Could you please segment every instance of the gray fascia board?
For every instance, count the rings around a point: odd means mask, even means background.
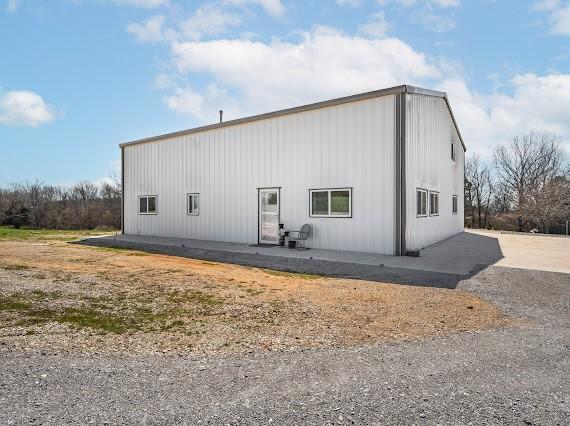
[[[209,125],[202,126],[186,130],[149,137],[120,144],[121,148],[133,145],[173,138],[236,125],[293,114],[334,106],[348,103],[361,101],[394,94],[405,93],[411,93],[443,98],[450,107],[445,93],[428,89],[407,85],[401,85],[393,87],[324,101],[296,107],[261,114]],[[464,148],[465,150],[465,146],[454,118],[453,119]],[[451,113],[453,118],[453,114],[449,107]]]

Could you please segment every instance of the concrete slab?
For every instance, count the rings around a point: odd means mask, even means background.
[[[130,235],[122,235],[94,238],[82,241],[82,244],[102,246],[116,246],[194,258],[290,271],[418,285],[427,285],[454,288],[460,280],[467,278],[487,266],[494,265],[516,268],[570,273],[570,238],[559,238],[520,234],[505,234],[489,231],[466,231],[423,250],[420,257],[399,257],[369,253],[315,249],[299,251],[281,247],[254,246],[246,244],[176,238]]]
[[[566,273],[570,273],[570,238],[563,236],[515,233],[502,233],[498,231],[470,230],[468,234],[481,236],[487,239],[492,239],[496,240],[500,248],[502,257],[493,263],[489,263],[497,266],[524,269],[557,272]]]

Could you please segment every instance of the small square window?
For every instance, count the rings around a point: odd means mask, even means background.
[[[155,196],[140,196],[139,199],[139,214],[156,214],[157,212],[157,197]]]
[[[458,210],[458,197],[457,195],[453,195],[452,198],[452,214],[457,214]]]
[[[439,193],[430,191],[430,216],[435,216],[439,215]]]
[[[190,215],[199,215],[199,194],[197,193],[190,193],[192,194],[188,194],[187,207],[187,214]]]
[[[418,217],[423,217],[427,216],[427,191],[422,189],[417,189],[417,198],[416,205],[417,203],[416,213]]]

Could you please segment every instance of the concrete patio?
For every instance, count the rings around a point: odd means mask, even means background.
[[[92,238],[81,241],[80,244],[109,247],[120,247],[206,260],[223,262],[288,271],[409,284],[454,288],[459,281],[468,277],[474,272],[501,259],[502,255],[497,239],[472,233],[461,233],[443,242],[423,250],[420,257],[400,257],[368,253],[317,249],[301,250],[293,250],[283,247],[273,247],[223,242],[134,235],[121,235]]]

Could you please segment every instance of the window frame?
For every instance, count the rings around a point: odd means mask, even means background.
[[[456,160],[456,144],[454,140],[452,138],[451,141],[451,160],[455,162]]]
[[[458,205],[459,207],[458,200],[458,195],[452,195],[452,213],[453,215],[457,215],[458,213]]]
[[[439,205],[439,191],[434,191],[430,190],[429,193],[429,208],[428,206],[429,215],[430,217],[435,216],[439,216],[439,210],[440,212]],[[432,213],[432,202],[431,195],[433,194],[437,196],[437,211],[436,213]]]
[[[200,193],[195,192],[193,193],[187,193],[187,203],[186,207],[187,207],[186,211],[187,215],[192,216],[199,216],[200,214]],[[190,201],[193,197],[197,198],[197,212],[190,212]]]
[[[429,192],[427,189],[421,188],[416,188],[416,217],[421,218],[426,217],[428,216],[429,208]],[[418,213],[418,207],[417,203],[418,199],[417,200],[418,193],[424,193],[426,197],[425,208],[426,206],[425,213]]]
[[[351,187],[341,187],[337,188],[317,188],[309,189],[309,217],[322,218],[352,218],[353,188]],[[349,203],[348,207],[349,209],[348,214],[332,214],[331,210],[332,206],[331,200],[332,198],[332,192],[336,191],[348,191],[349,195]],[[328,192],[328,214],[313,214],[313,201],[312,194],[315,192]]]
[[[138,205],[138,214],[141,215],[157,215],[158,213],[158,196],[156,195],[140,195],[137,197]],[[148,209],[148,199],[150,198],[154,198],[155,200],[155,211],[153,212],[149,212]],[[146,198],[147,200],[146,208],[147,212],[141,212],[140,205],[140,201],[142,198]]]

